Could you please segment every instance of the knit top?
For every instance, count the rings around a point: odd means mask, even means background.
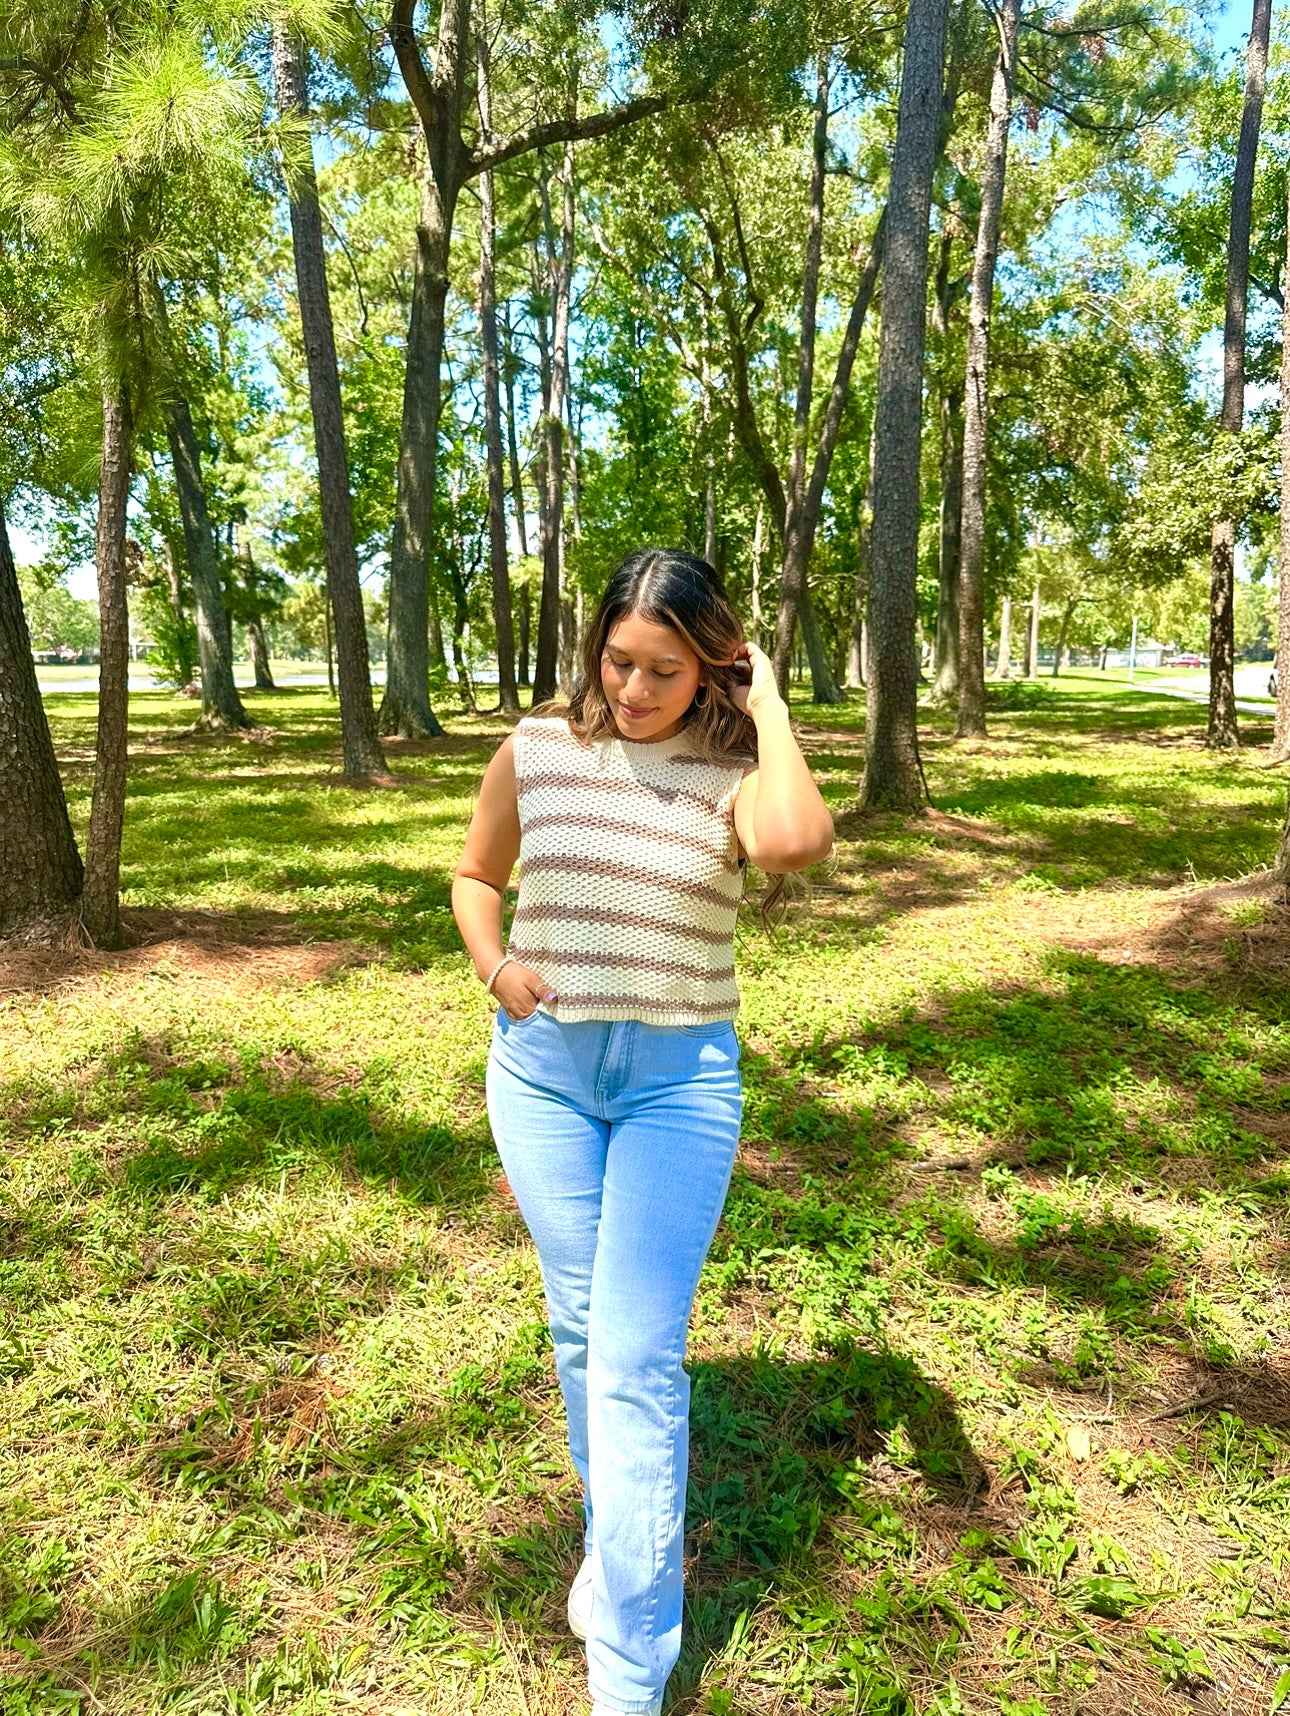
[[[734,799],[753,758],[714,763],[699,756],[684,730],[667,739],[644,743],[607,735],[582,745],[563,716],[523,718],[515,728],[513,745],[521,835],[519,893],[506,951],[547,979],[557,999],[538,1006],[565,1021],[628,1019],[662,1025],[701,1024],[733,1019],[740,1007],[733,962],[733,933],[744,881],[733,817]]]

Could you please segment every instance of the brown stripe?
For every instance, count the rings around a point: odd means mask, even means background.
[[[537,855],[521,865],[521,884],[527,876],[545,873],[598,876],[658,887],[731,910],[736,910],[740,900],[699,883],[663,876],[655,871],[593,858],[556,855]]]
[[[520,797],[542,786],[577,791],[618,793],[649,800],[654,804],[683,801],[695,804],[715,815],[720,815],[719,801],[685,787],[655,789],[640,782],[601,778],[597,776],[544,770],[517,776],[517,792]]]
[[[560,994],[555,1005],[555,1016],[559,1017],[560,1006],[581,1007],[591,1005],[644,1008],[650,1011],[671,1011],[685,1015],[697,1013],[730,1017],[730,1002],[694,1003],[672,1002],[665,1000],[655,1001],[637,994],[623,994],[588,991]],[[688,1018],[679,1022],[691,1022]]]
[[[522,830],[525,836],[539,829],[564,826],[606,831],[621,836],[627,835],[684,847],[720,861],[728,871],[738,868],[727,858],[727,847],[718,848],[711,842],[676,831],[639,827],[625,827],[622,821],[586,813],[563,811],[554,811],[523,821]]]
[[[659,975],[688,977],[707,982],[720,982],[735,976],[733,964],[722,967],[678,961],[659,960],[636,954],[626,954],[560,951],[529,946],[522,942],[515,945],[516,956],[526,964],[547,965],[555,964],[600,968],[636,970]]]
[[[537,922],[570,922],[608,925],[626,928],[636,928],[682,936],[713,945],[722,945],[731,942],[731,931],[711,930],[638,914],[586,906],[567,906],[551,904],[535,904],[518,908],[514,915],[513,924],[525,927]]]

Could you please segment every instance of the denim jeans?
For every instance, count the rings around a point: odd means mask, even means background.
[[[633,1715],[655,1711],[680,1650],[684,1513],[688,1462],[689,1379],[683,1365],[689,1316],[701,1269],[719,1220],[733,1166],[743,1105],[737,1038],[731,1023],[663,1027],[635,1021],[563,1021],[540,1009],[519,1022],[497,1012],[487,1071],[488,1114],[508,1180],[538,1251],[572,1455],[583,1486],[587,1553],[592,1563],[592,1608],[587,1646],[590,1693],[599,1706]]]

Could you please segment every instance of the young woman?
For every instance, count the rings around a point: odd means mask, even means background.
[[[538,1251],[573,1460],[583,1485],[586,1554],[567,1603],[571,1629],[586,1641],[594,1714],[654,1715],[680,1648],[689,1383],[683,1364],[691,1305],[731,1177],[742,1111],[732,940],[747,860],[771,874],[802,869],[831,850],[832,823],[795,739],[766,654],[746,641],[714,569],[680,551],[643,550],[617,568],[586,634],[570,704],[525,717],[490,761],[453,885],[453,912],[479,977],[498,1002],[487,1072],[488,1113],[504,1169]],[[518,857],[521,881],[509,941],[503,944],[503,895]]]

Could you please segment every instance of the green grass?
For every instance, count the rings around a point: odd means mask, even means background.
[[[1199,748],[1197,707],[1090,677],[993,689],[992,741],[958,748],[933,717],[924,749],[935,812],[912,820],[857,815],[859,712],[798,707],[840,839],[773,942],[750,922],[740,936],[747,1113],[742,1159],[696,1307],[687,1631],[669,1708],[738,1716],[804,1711],[906,1716],[1269,1710],[1290,1685],[1290,1250],[1290,965],[1285,917],[1249,894],[1197,891],[1269,862],[1286,786],[1253,752],[1217,759]],[[534,1257],[500,1176],[482,1107],[488,1012],[450,920],[447,881],[498,721],[454,719],[448,740],[396,749],[397,787],[356,791],[341,784],[333,705],[320,692],[255,696],[262,732],[226,743],[184,737],[192,707],[157,694],[133,697],[134,755],[122,885],[140,945],[117,955],[0,961],[0,1704],[5,1716],[465,1711],[560,1716],[584,1710],[582,1656],[561,1626],[562,1593],[578,1562],[576,1513]],[[49,700],[78,822],[86,813],[93,700],[62,694]]]

